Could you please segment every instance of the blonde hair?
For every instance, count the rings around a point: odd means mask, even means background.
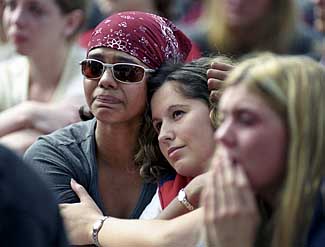
[[[224,54],[231,55],[242,55],[243,52],[260,51],[271,51],[279,53],[283,53],[287,52],[289,46],[295,29],[296,15],[296,6],[294,0],[271,0],[271,7],[263,18],[263,19],[257,21],[247,34],[247,36],[255,36],[249,44],[245,43],[241,39],[237,38],[227,25],[227,20],[224,0],[204,0],[204,13],[202,16],[201,22],[203,26],[207,27],[208,40],[211,47],[212,47]],[[244,51],[241,49],[248,49]]]
[[[280,117],[283,121],[287,129],[288,139],[288,144],[286,168],[286,175],[282,184],[282,188],[278,195],[274,216],[272,242],[272,246],[295,246],[306,238],[315,206],[315,199],[322,178],[325,174],[325,155],[324,151],[325,145],[325,70],[321,65],[309,58],[301,56],[283,56],[268,54],[242,62],[231,74],[225,83],[230,85],[244,84],[250,90],[263,98]]]

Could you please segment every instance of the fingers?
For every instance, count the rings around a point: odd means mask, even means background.
[[[202,201],[205,208],[205,215],[204,219],[205,225],[205,233],[206,243],[208,247],[213,246],[217,243],[217,229],[216,229],[218,222],[216,222],[217,218],[216,217],[216,208],[217,198],[215,184],[215,180],[216,174],[214,170],[208,178],[207,177],[207,182],[205,190],[203,196]]]
[[[209,90],[216,90],[221,89],[222,85],[222,84],[228,75],[230,70],[234,69],[233,68],[233,66],[231,65],[218,62],[213,62],[211,65],[211,70],[210,68],[207,72],[208,82],[208,86]]]
[[[239,190],[242,205],[246,208],[248,214],[249,213],[254,219],[254,217],[258,220],[259,215],[255,197],[247,177],[241,165],[236,166],[236,173],[237,179],[238,177],[237,183]]]
[[[82,185],[78,184],[72,177],[70,182],[72,190],[76,193],[80,200],[80,202],[91,200],[92,200],[87,192]]]
[[[233,69],[235,67],[232,65],[220,62],[214,61],[216,62],[211,63],[211,68],[214,69],[224,71],[229,71]]]

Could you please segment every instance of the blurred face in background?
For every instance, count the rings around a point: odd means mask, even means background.
[[[315,17],[314,25],[316,30],[323,33],[325,32],[325,0],[311,0],[311,1],[314,5],[314,19]]]
[[[264,17],[266,13],[271,7],[272,0],[223,0],[226,15],[226,19],[227,23],[230,28],[250,28],[254,25]]]
[[[49,48],[52,50],[59,49],[65,41],[66,32],[68,27],[68,14],[64,16],[54,0],[4,0],[3,24],[9,41],[13,43],[18,53],[29,56],[29,55],[38,54],[38,56],[45,55]]]
[[[108,14],[113,13],[130,10],[146,11],[152,9],[154,4],[152,0],[102,0],[96,0],[101,10],[104,14]]]

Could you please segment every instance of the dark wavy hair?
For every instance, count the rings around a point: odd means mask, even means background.
[[[157,70],[148,83],[147,98],[149,104],[154,94],[166,83],[175,83],[178,92],[184,96],[191,99],[197,99],[205,103],[211,109],[211,120],[212,126],[216,128],[217,124],[216,119],[217,107],[216,103],[210,101],[210,94],[207,83],[207,71],[210,67],[212,62],[215,61],[230,63],[230,59],[220,56],[216,57],[204,57],[185,64],[179,64],[167,63]],[[150,127],[141,133],[144,135],[143,143],[141,143],[141,154],[143,157],[143,163],[140,170],[141,175],[147,180],[152,181],[156,181],[174,170],[163,156],[159,148],[158,140],[158,136],[151,126],[151,109],[149,105],[147,109],[145,118],[150,122]]]

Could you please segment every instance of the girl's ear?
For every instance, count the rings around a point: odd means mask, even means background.
[[[68,39],[73,36],[76,32],[82,25],[85,19],[85,14],[82,10],[76,9],[78,10],[75,10],[70,13],[66,14],[65,19],[66,17],[66,26],[64,32],[66,39]]]

